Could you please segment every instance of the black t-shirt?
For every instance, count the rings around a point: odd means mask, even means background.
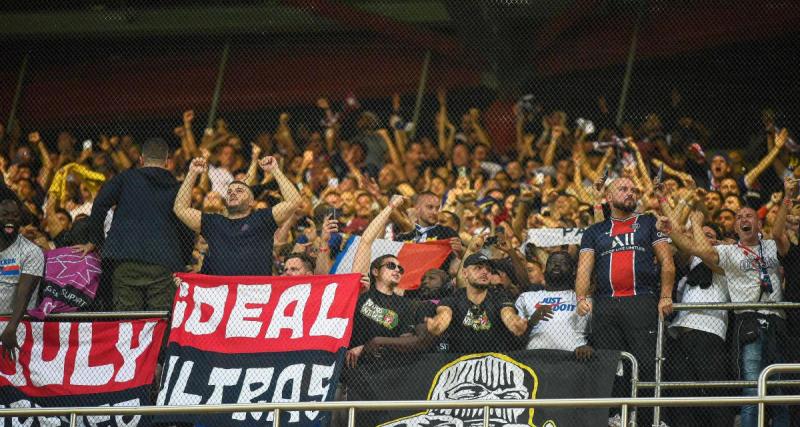
[[[485,299],[481,304],[475,304],[467,299],[466,289],[457,289],[452,296],[443,299],[439,305],[448,307],[453,311],[451,323],[445,333],[445,340],[448,344],[448,353],[461,353],[500,352],[513,350],[517,347],[515,338],[502,321],[500,314],[504,307],[514,307],[514,302],[505,291],[493,288],[489,289]]]
[[[255,210],[247,217],[235,219],[230,219],[220,214],[202,214],[201,223],[201,233],[208,243],[208,254],[204,260],[201,273],[212,275],[272,275],[273,243],[273,236],[277,228],[271,209]]]
[[[350,346],[351,348],[363,345],[375,337],[398,337],[407,333],[415,333],[415,311],[410,300],[404,297],[395,294],[389,295],[384,294],[373,288],[358,297]]]

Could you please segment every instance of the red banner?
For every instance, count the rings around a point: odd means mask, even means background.
[[[296,277],[225,276],[209,276],[197,274],[180,274],[181,284],[175,298],[170,341],[183,346],[190,346],[199,350],[223,353],[254,353],[317,350],[335,352],[349,344],[352,328],[352,317],[358,295],[360,274]]]
[[[162,319],[143,319],[137,320],[102,322],[21,322],[17,331],[17,338],[20,348],[15,362],[0,356],[0,390],[4,397],[0,399],[0,405],[7,404],[6,398],[15,395],[47,398],[51,397],[114,393],[150,385],[153,381],[156,362],[167,323]],[[8,318],[0,318],[0,330],[5,327]],[[77,401],[74,406],[83,406]]]

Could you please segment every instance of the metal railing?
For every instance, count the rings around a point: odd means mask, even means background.
[[[725,381],[703,382],[662,382],[662,372],[664,359],[664,340],[665,320],[663,315],[659,314],[657,332],[655,376],[654,382],[639,382],[638,387],[643,388],[654,388],[654,397],[659,399],[662,389],[716,388],[750,388],[759,386],[759,381]],[[779,303],[678,303],[673,305],[673,311],[720,310],[753,310],[768,309],[772,310],[795,309],[800,309],[800,303],[781,302]],[[800,380],[787,380],[783,381],[770,381],[769,385],[792,387],[800,387]],[[660,422],[660,406],[654,406],[653,426],[657,426]]]
[[[675,407],[726,406],[759,405],[759,417],[763,412],[763,405],[772,404],[800,404],[800,395],[784,396],[765,396],[766,383],[759,385],[758,396],[714,397],[701,398],[691,397],[646,398],[592,398],[570,399],[441,401],[370,401],[269,403],[168,406],[53,408],[26,408],[0,409],[0,417],[40,417],[70,414],[71,427],[77,426],[77,416],[125,415],[202,414],[244,412],[273,412],[274,427],[279,427],[281,411],[325,411],[348,410],[350,416],[347,426],[355,426],[357,410],[375,411],[382,410],[468,409],[484,409],[484,426],[488,426],[488,410],[495,408],[564,408],[577,407],[581,408],[638,407],[652,407],[656,406]],[[764,372],[784,372],[783,369],[800,370],[800,365],[771,365]]]

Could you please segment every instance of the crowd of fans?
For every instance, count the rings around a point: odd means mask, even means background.
[[[389,353],[474,352],[548,348],[574,352],[579,359],[590,358],[594,348],[630,351],[638,358],[642,380],[653,380],[658,313],[670,319],[665,380],[753,380],[767,363],[800,360],[788,343],[800,334],[800,316],[777,310],[716,311],[672,312],[672,302],[713,302],[800,301],[800,279],[798,247],[800,150],[785,130],[776,128],[772,111],[763,111],[758,135],[732,143],[736,149],[710,153],[710,131],[682,110],[679,96],[663,111],[647,115],[642,122],[615,126],[602,99],[594,116],[571,121],[563,111],[546,112],[527,96],[514,107],[516,147],[499,151],[482,124],[481,110],[470,108],[453,124],[445,92],[440,90],[432,134],[421,134],[403,117],[399,95],[393,96],[389,118],[351,108],[336,112],[325,98],[318,101],[320,126],[296,126],[289,114],[281,114],[275,132],[258,134],[249,145],[221,118],[197,140],[193,111],[185,111],[170,142],[156,137],[139,143],[129,136],[103,136],[80,145],[68,131],[48,142],[34,129],[25,138],[17,125],[0,129],[2,170],[0,312],[13,313],[0,338],[4,356],[17,347],[15,329],[25,309],[38,301],[36,286],[44,268],[43,251],[70,246],[83,255],[95,251],[103,258],[103,278],[93,310],[170,310],[174,287],[172,273],[186,271],[225,275],[294,275],[327,274],[349,235],[361,235],[352,271],[364,274],[347,365],[354,368]],[[390,254],[370,261],[370,246],[379,238],[411,242],[447,239],[453,252],[444,264],[425,273],[418,290],[405,291],[397,287],[405,268]],[[679,426],[733,425],[734,410],[689,408],[668,412],[667,421]],[[537,245],[528,240],[528,230],[544,228],[583,229],[580,244]],[[772,408],[773,426],[790,424],[786,407]],[[753,406],[741,409],[742,426],[756,425]],[[345,372],[343,391],[359,379]],[[639,423],[646,425],[649,411],[641,410]]]

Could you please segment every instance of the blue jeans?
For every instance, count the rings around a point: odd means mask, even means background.
[[[766,327],[762,325],[759,331],[758,338],[752,342],[740,346],[739,364],[741,380],[756,381],[765,366],[763,358],[763,353],[766,342]],[[772,416],[772,427],[788,427],[790,422],[788,407],[784,405],[769,406]],[[757,427],[758,408],[757,405],[747,405],[741,407],[741,427]],[[744,396],[757,396],[757,388],[752,388],[744,388],[743,393]],[[780,390],[776,387],[768,389],[774,394],[779,394]],[[780,357],[777,357],[776,363],[780,361]],[[777,375],[770,379],[778,379]]]

